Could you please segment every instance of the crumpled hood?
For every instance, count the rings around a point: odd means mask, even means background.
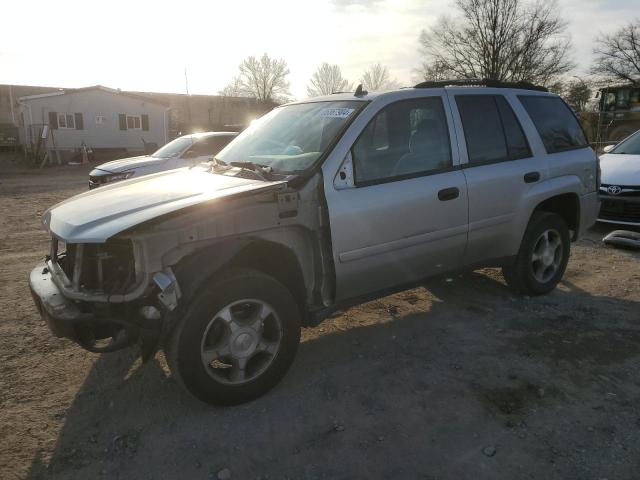
[[[255,192],[276,187],[285,183],[284,181],[271,182],[214,174],[199,168],[183,168],[159,173],[112,184],[77,195],[54,206],[45,212],[42,219],[43,225],[58,237],[70,243],[101,243],[114,235],[151,219],[194,205],[215,200],[250,191]]]
[[[600,156],[601,176],[601,182],[608,185],[629,186],[635,186],[640,185],[640,155],[620,154],[605,154]]]
[[[98,166],[89,174],[97,176],[104,174],[120,173],[152,164],[157,165],[168,160],[167,158],[160,158],[148,156],[138,156],[127,158],[107,162]]]

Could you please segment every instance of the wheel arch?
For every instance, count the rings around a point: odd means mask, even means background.
[[[265,239],[257,239],[248,243],[229,260],[228,265],[255,269],[272,277],[285,286],[293,295],[304,319],[307,308],[307,283],[298,257],[293,249],[283,244]]]
[[[569,227],[573,232],[572,240],[576,239],[580,229],[580,194],[582,187],[581,179],[574,175],[565,175],[567,176],[556,177],[536,184],[530,188],[522,199],[519,217],[517,225],[517,234],[514,238],[514,243],[511,247],[512,252],[518,252],[526,229],[535,212],[544,211],[559,214],[567,223]]]
[[[545,212],[554,213],[563,218],[569,229],[573,232],[572,236],[572,240],[576,240],[580,227],[580,200],[578,195],[574,192],[568,192],[555,195],[546,199],[538,204],[534,209],[531,216],[537,212]]]
[[[306,318],[307,304],[314,286],[314,255],[310,240],[296,232],[279,232],[278,236],[280,240],[288,239],[286,243],[275,238],[263,237],[249,237],[235,238],[214,243],[198,249],[182,258],[172,267],[182,294],[181,304],[186,305],[201,288],[221,271],[234,266],[254,269],[271,276],[284,285],[293,295],[300,309],[302,318]]]

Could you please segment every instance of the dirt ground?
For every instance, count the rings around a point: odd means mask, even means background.
[[[429,282],[423,286],[354,308],[305,331],[297,359],[283,382],[267,395],[251,403],[234,408],[214,408],[198,402],[182,391],[172,379],[161,354],[144,366],[130,350],[98,357],[50,334],[32,304],[27,285],[28,271],[47,252],[48,240],[38,221],[45,208],[87,187],[87,168],[70,167],[0,174],[0,478],[216,479],[230,474],[232,479],[365,478],[477,479],[640,479],[640,253],[604,248],[599,240],[607,230],[599,226],[575,245],[566,277],[555,293],[538,298],[516,297],[505,287],[500,271],[489,269]]]

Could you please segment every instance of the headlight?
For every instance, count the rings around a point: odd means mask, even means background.
[[[105,176],[103,183],[109,183],[128,179],[129,178],[134,175],[135,172],[127,172],[125,173],[121,173]]]

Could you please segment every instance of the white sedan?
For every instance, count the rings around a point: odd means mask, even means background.
[[[640,226],[640,129],[616,145],[605,147],[604,154],[600,156],[601,176],[600,198],[602,203],[598,220],[602,222],[629,225]]]
[[[105,184],[168,170],[185,167],[192,166],[207,160],[219,152],[239,134],[236,132],[205,132],[182,136],[168,143],[150,155],[140,156],[111,161],[97,166],[89,174],[89,189],[95,188]]]

